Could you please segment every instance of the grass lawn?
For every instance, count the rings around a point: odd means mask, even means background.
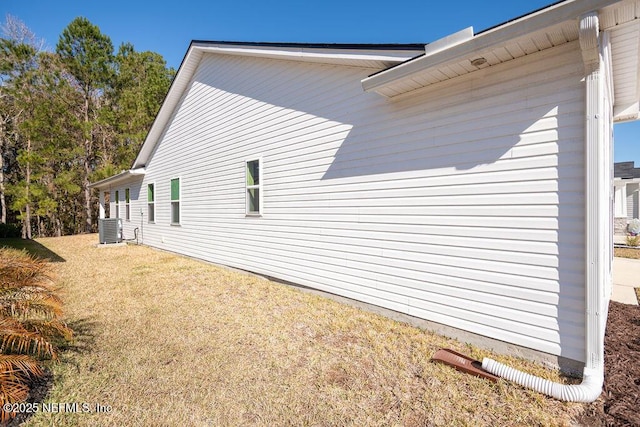
[[[41,239],[36,241],[56,261],[55,269],[64,300],[67,321],[76,332],[75,343],[61,353],[61,363],[52,365],[54,380],[45,402],[98,404],[111,407],[110,413],[38,413],[26,422],[26,426],[138,425],[142,426],[333,425],[382,426],[466,425],[479,426],[516,425],[568,425],[590,405],[562,403],[500,380],[496,385],[429,361],[438,348],[449,347],[479,359],[491,353],[371,313],[277,283],[142,246],[95,249],[96,235]],[[558,381],[558,374],[519,359],[490,355],[513,366]]]

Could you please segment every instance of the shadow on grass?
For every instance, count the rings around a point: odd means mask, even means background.
[[[45,400],[53,385],[53,374],[47,369],[45,369],[45,375],[40,378],[34,378],[29,384],[30,389],[28,398],[24,403],[28,405],[27,408],[29,407],[33,408],[35,404],[39,404]],[[21,425],[26,422],[29,418],[33,416],[35,412],[30,412],[24,411],[18,413],[11,421],[6,424],[2,424],[9,427],[13,427]]]
[[[32,256],[52,262],[65,262],[65,259],[38,242],[34,240],[15,238],[2,238],[0,241],[0,248],[4,247],[24,250]]]
[[[67,326],[73,330],[73,340],[57,343],[56,342],[57,347],[61,353],[68,352],[82,354],[90,352],[94,346],[95,340],[95,335],[94,331],[99,323],[89,318],[85,318],[68,322]]]
[[[41,404],[45,401],[53,386],[55,379],[49,364],[54,363],[62,363],[73,364],[70,360],[64,357],[64,353],[75,353],[80,354],[90,352],[95,341],[95,337],[94,332],[97,322],[87,319],[81,319],[67,323],[74,333],[73,341],[60,341],[54,343],[63,357],[58,361],[48,361],[44,363],[45,375],[40,378],[33,378],[29,384],[30,391],[27,400],[22,403],[31,404]],[[27,421],[34,413],[23,412],[18,414],[12,420],[2,426],[13,427],[21,425]]]

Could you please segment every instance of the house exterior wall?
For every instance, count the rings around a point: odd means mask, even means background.
[[[290,281],[573,360],[584,361],[584,90],[582,60],[575,42],[444,82],[392,101],[362,91],[360,80],[376,70],[224,55],[205,54],[190,85],[151,158],[144,177],[118,186],[122,199],[126,186],[131,187],[133,220],[123,225],[126,238],[142,223],[144,244]],[[261,158],[263,204],[261,217],[245,215],[245,161]],[[180,225],[170,225],[170,181],[180,177]],[[146,221],[146,189],[149,182],[155,183],[155,223]]]
[[[109,192],[109,210],[107,217],[114,218],[118,217],[122,219],[122,239],[133,240],[137,234],[139,242],[143,234],[145,226],[147,222],[145,210],[142,211],[143,216],[140,209],[146,209],[146,204],[141,203],[144,201],[141,197],[146,197],[146,191],[142,193],[142,183],[141,178],[131,177],[131,178],[105,189],[100,189],[101,195],[105,192]],[[129,206],[129,217],[127,220],[126,209],[126,190],[129,190],[130,201]],[[118,203],[116,203],[116,191],[118,195]]]

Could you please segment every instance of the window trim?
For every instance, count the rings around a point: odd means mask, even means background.
[[[115,190],[115,218],[120,218],[120,205],[119,190]]]
[[[130,192],[130,188],[125,188],[125,220],[130,223],[131,217],[131,213]]]
[[[156,211],[156,185],[155,181],[153,182],[147,183],[147,215],[148,217],[147,221],[150,225],[155,223]],[[149,201],[149,185],[153,186],[153,200]],[[153,209],[153,219],[152,221],[150,214],[149,216],[150,208]]]
[[[170,178],[169,192],[170,206],[170,225],[175,226],[180,226],[182,222],[182,202],[181,204],[182,196],[182,176],[177,176]],[[177,179],[178,181],[178,200],[172,200],[172,190],[171,186],[173,181]],[[173,222],[173,203],[178,203],[178,222]]]
[[[245,188],[245,215],[249,217],[260,217],[264,215],[263,196],[263,161],[262,157],[252,157],[244,160],[244,166],[245,174],[244,178]],[[258,161],[258,185],[248,185],[248,174],[249,172],[248,163]],[[258,190],[258,211],[249,211],[249,190],[256,189]]]

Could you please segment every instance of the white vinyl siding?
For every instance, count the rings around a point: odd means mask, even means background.
[[[142,177],[138,178],[132,178],[126,182],[120,183],[117,190],[109,190],[114,200],[110,201],[111,217],[116,218],[123,218],[122,225],[122,236],[126,239],[134,239],[136,234],[135,228],[138,228],[138,233],[141,234],[141,223],[138,221],[143,219],[136,217],[135,212],[144,212],[145,203],[144,194],[141,198],[141,193]],[[125,211],[123,217],[120,209],[124,205]],[[126,202],[128,198],[129,203]],[[129,219],[127,221],[127,214]]]
[[[363,91],[359,81],[376,70],[224,55],[205,55],[147,167],[145,182],[167,182],[179,173],[190,184],[182,189],[180,208],[189,221],[180,227],[154,227],[145,231],[145,244],[298,283],[523,346],[581,361],[584,357],[584,245],[583,188],[584,94],[582,61],[577,43],[571,43],[441,83],[393,101]],[[268,214],[259,221],[247,221],[245,161],[260,157],[267,166],[260,181],[268,182]],[[157,187],[157,200],[170,200],[169,186]],[[169,224],[169,212],[157,210],[155,223]]]

